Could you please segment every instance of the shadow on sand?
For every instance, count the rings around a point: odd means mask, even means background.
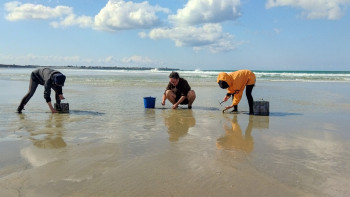
[[[94,111],[90,111],[78,110],[70,110],[69,114],[84,115],[91,115],[100,116],[106,114],[104,113]]]
[[[297,113],[281,112],[270,112],[268,116],[282,117],[285,116],[296,116],[305,115],[301,113]],[[236,112],[228,111],[224,113],[227,114],[244,114],[249,115],[249,112],[247,111],[240,111]],[[264,116],[262,115],[253,115],[256,116]]]
[[[221,109],[214,107],[207,107],[197,106],[193,106],[192,110],[193,109],[194,110],[198,110],[213,111],[218,111]],[[153,109],[162,110],[171,109],[173,108],[165,107],[157,107]],[[180,106],[176,109],[181,110],[186,110],[188,109],[187,106]]]
[[[296,113],[282,112],[270,112],[269,116],[277,116],[281,117],[282,116],[296,116],[305,115],[301,113]]]

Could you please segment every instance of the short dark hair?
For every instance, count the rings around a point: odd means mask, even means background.
[[[180,78],[178,73],[174,71],[170,73],[169,78],[179,79]]]

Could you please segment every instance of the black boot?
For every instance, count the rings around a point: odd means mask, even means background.
[[[253,102],[249,102],[249,115],[254,115],[254,111]]]
[[[238,105],[234,105],[233,107],[235,108],[230,112],[237,112],[238,110]]]

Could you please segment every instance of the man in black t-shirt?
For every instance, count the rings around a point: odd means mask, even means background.
[[[194,90],[191,90],[191,88],[188,83],[185,79],[181,78],[177,72],[172,72],[169,76],[169,83],[163,95],[162,101],[162,105],[165,105],[166,98],[167,99],[173,104],[172,109],[177,109],[179,104],[180,105],[188,105],[188,109],[192,109],[192,104],[194,101],[196,97]]]

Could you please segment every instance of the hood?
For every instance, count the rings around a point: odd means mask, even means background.
[[[226,73],[224,72],[222,72],[218,74],[217,81],[218,83],[220,80],[224,81],[230,85],[232,81],[231,77]]]

